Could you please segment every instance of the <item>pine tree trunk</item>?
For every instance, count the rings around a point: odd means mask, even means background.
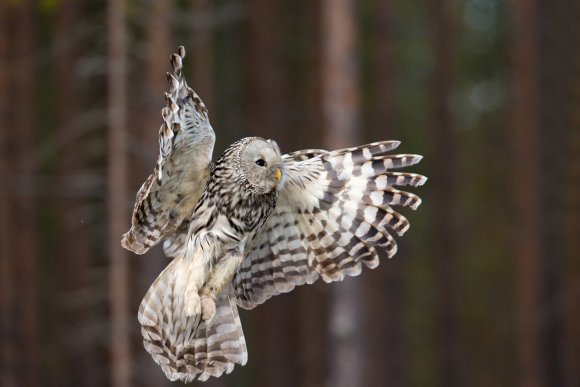
[[[448,106],[452,88],[453,45],[452,41],[453,33],[452,27],[451,2],[444,0],[432,0],[431,4],[433,45],[435,52],[435,65],[432,83],[432,121],[434,145],[432,165],[437,166],[431,173],[430,180],[434,191],[433,200],[433,223],[435,227],[435,254],[437,261],[438,300],[436,330],[437,365],[439,385],[451,387],[459,385],[458,377],[459,363],[457,340],[458,323],[457,318],[457,261],[455,215],[455,151],[452,120]]]
[[[12,256],[12,229],[10,218],[13,191],[8,184],[0,184],[0,337],[2,337],[2,344],[0,348],[0,374],[6,387],[17,387],[16,363],[15,322],[13,314],[16,302],[14,292],[14,286],[15,274]],[[8,6],[4,3],[0,3],[0,68],[9,70],[11,64],[10,45],[9,17]],[[14,145],[10,143],[11,135],[7,130],[0,130],[0,179],[5,182],[10,180],[14,173],[12,166],[12,156],[9,150]],[[9,71],[0,71],[0,128],[10,128],[9,102],[11,98],[10,89],[10,81],[11,75]]]
[[[192,0],[192,7],[193,19],[198,21],[191,32],[193,44],[192,56],[193,68],[193,79],[192,86],[201,97],[210,113],[214,107],[214,93],[213,70],[214,64],[213,57],[214,53],[213,40],[213,30],[212,21],[207,17],[203,18],[198,16],[212,14],[212,3],[208,0]]]
[[[570,137],[564,135],[563,154],[562,158],[565,162],[562,185],[558,188],[561,192],[561,197],[563,201],[563,212],[561,230],[563,261],[561,278],[562,288],[562,297],[565,301],[564,306],[563,329],[560,346],[562,353],[561,367],[563,386],[572,387],[580,385],[580,309],[577,302],[580,298],[580,249],[580,203],[580,150],[580,114],[580,87],[576,82],[574,93],[575,98],[570,108],[574,109],[572,115],[572,128],[577,128],[570,131]],[[576,69],[580,64],[580,60],[576,60]]]
[[[302,387],[317,387],[324,384],[328,367],[328,322],[326,318],[328,314],[329,286],[321,281],[311,285],[299,287],[293,291],[298,307],[297,314],[299,321],[300,339],[299,349],[302,383]],[[300,25],[304,25],[306,35],[304,52],[305,58],[303,69],[297,74],[304,79],[304,93],[302,105],[298,108],[305,112],[305,122],[298,148],[322,148],[323,129],[321,124],[322,114],[321,87],[321,28],[320,24],[321,16],[321,3],[308,0],[302,0],[300,3],[302,20]]]
[[[145,9],[144,17],[148,22],[145,31],[145,59],[136,71],[131,71],[128,75],[130,84],[140,90],[140,96],[139,103],[130,107],[131,122],[137,122],[141,124],[128,129],[130,134],[140,141],[142,145],[130,163],[131,169],[136,171],[130,179],[131,183],[130,195],[134,194],[153,169],[159,149],[158,140],[159,128],[161,124],[161,110],[164,105],[164,94],[168,89],[166,74],[170,68],[170,55],[178,48],[171,45],[172,27],[171,15],[174,5],[174,1],[160,0],[151,0]],[[139,281],[135,281],[133,289],[137,302],[142,298],[155,279],[169,262],[162,252],[161,246],[155,246],[146,255],[139,258],[132,266],[138,275]],[[142,334],[138,333],[130,338],[137,349],[134,358],[141,364],[149,365],[135,374],[135,384],[153,386],[162,386],[170,383],[158,367],[154,366],[151,356],[142,348]],[[132,307],[132,313],[138,312]],[[134,321],[131,314],[130,322]],[[134,255],[129,252],[129,257]],[[140,84],[139,79],[144,80]]]
[[[39,307],[38,298],[38,267],[37,240],[35,235],[37,215],[35,168],[33,157],[35,141],[34,124],[34,75],[32,2],[28,0],[9,6],[7,26],[11,36],[9,50],[13,63],[8,67],[13,69],[10,79],[10,96],[11,116],[7,131],[8,141],[8,153],[12,156],[10,162],[12,175],[15,175],[9,213],[10,227],[14,232],[11,236],[11,248],[8,257],[13,263],[12,277],[19,282],[14,288],[19,290],[12,302],[12,335],[15,339],[12,366],[16,368],[16,384],[34,387],[41,384],[39,357],[41,353],[38,314]]]
[[[110,262],[109,285],[111,332],[111,353],[112,387],[127,387],[131,385],[131,361],[129,331],[129,321],[134,321],[134,316],[129,315],[129,300],[128,289],[129,285],[128,264],[128,258],[119,241],[122,235],[128,227],[127,219],[129,219],[127,182],[128,180],[126,154],[127,145],[126,124],[127,101],[126,97],[127,87],[127,36],[125,16],[125,0],[109,0],[108,8],[109,49],[108,78],[109,127],[108,137],[108,205],[109,227],[109,256]]]
[[[248,19],[245,27],[244,54],[247,58],[245,71],[244,100],[244,122],[246,134],[268,138],[275,132],[275,139],[280,146],[283,152],[292,146],[293,139],[288,110],[288,85],[284,71],[287,67],[283,55],[285,40],[285,24],[282,20],[284,2],[279,0],[265,2],[258,0],[250,0],[246,9]],[[295,302],[292,297],[277,296],[273,298],[259,308],[251,312],[252,324],[259,337],[254,343],[257,368],[256,376],[259,385],[267,386],[274,385],[283,387],[295,385],[296,376],[295,363],[295,343],[292,339],[292,321],[288,316],[293,314]]]
[[[146,31],[146,60],[144,66],[146,70],[144,90],[144,97],[145,101],[143,124],[140,135],[144,137],[148,149],[147,153],[152,156],[145,167],[146,171],[150,171],[155,160],[155,156],[158,152],[158,130],[161,123],[161,107],[165,105],[163,96],[168,87],[166,75],[170,67],[170,56],[178,47],[171,47],[171,18],[172,2],[164,0],[153,0],[149,9],[148,18],[148,27]]]
[[[322,4],[321,16],[322,50],[321,66],[322,84],[322,115],[324,132],[324,146],[329,149],[333,149],[351,146],[360,143],[358,67],[356,61],[357,28],[355,17],[355,0],[325,0]],[[330,374],[327,382],[329,386],[362,386],[367,384],[366,355],[364,338],[367,310],[365,302],[365,282],[354,278],[346,278],[344,282],[333,285],[329,325],[330,339]]]
[[[518,386],[539,387],[546,385],[542,359],[542,341],[539,314],[543,294],[542,265],[543,242],[540,230],[542,229],[540,136],[539,75],[537,29],[537,6],[535,1],[527,0],[513,0],[512,5],[512,103],[511,108],[513,156],[513,178],[514,232],[515,282],[515,300],[516,350],[518,362]]]
[[[76,128],[75,123],[80,113],[80,102],[82,98],[77,86],[80,81],[77,76],[78,47],[75,43],[73,31],[80,16],[77,2],[71,0],[65,0],[59,3],[55,27],[58,44],[56,48],[56,78],[58,85],[57,105],[58,173],[61,184],[65,189],[58,203],[58,211],[62,215],[59,248],[60,265],[62,269],[61,295],[72,302],[64,303],[60,315],[61,341],[64,345],[64,360],[66,364],[78,366],[64,367],[66,385],[80,385],[87,386],[96,385],[97,380],[91,372],[95,366],[95,337],[82,333],[92,321],[91,302],[87,303],[85,291],[89,282],[88,273],[91,267],[92,252],[86,227],[82,223],[83,216],[80,212],[86,203],[75,190],[76,180],[86,171],[84,142]]]
[[[571,125],[562,129],[567,129],[560,144],[564,151],[558,154],[562,166],[563,184],[555,187],[563,203],[561,226],[560,230],[563,260],[559,280],[562,290],[561,298],[566,299],[560,347],[562,361],[560,365],[562,374],[562,385],[566,387],[580,386],[580,373],[577,368],[580,363],[580,309],[577,304],[580,297],[580,258],[580,237],[580,183],[580,129],[580,82],[578,70],[580,66],[580,58],[576,52],[567,50],[569,56],[566,63],[575,74],[576,79],[568,84],[570,90],[571,100],[567,100],[567,107]],[[557,3],[565,14],[568,22],[560,28],[567,32],[573,27],[573,41],[577,42],[580,35],[580,31],[574,27],[580,15],[580,7],[576,7],[576,12],[571,13],[564,3]],[[568,42],[562,33],[558,38],[561,43],[568,45]],[[568,76],[572,72],[559,75],[564,82],[568,81]],[[560,88],[558,83],[555,87]]]
[[[404,315],[402,273],[407,258],[401,248],[395,259],[389,260],[384,252],[379,252],[381,263],[379,268],[368,273],[368,281],[371,287],[369,312],[370,336],[372,340],[369,344],[370,377],[373,386],[386,386],[395,387],[405,385],[404,326]],[[373,35],[372,43],[371,99],[370,104],[370,141],[391,139],[399,139],[397,129],[396,83],[398,72],[394,50],[393,26],[394,22],[393,5],[392,1],[374,0],[372,4],[372,18],[371,31]]]

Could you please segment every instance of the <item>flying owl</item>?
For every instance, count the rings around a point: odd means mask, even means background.
[[[397,252],[397,246],[390,230],[401,236],[409,227],[408,219],[394,210],[392,206],[408,206],[415,210],[421,203],[419,196],[393,188],[397,186],[420,186],[427,180],[423,175],[392,170],[416,164],[422,158],[416,155],[388,153],[400,144],[396,141],[386,141],[332,151],[312,149],[282,155],[275,141],[255,137],[245,138],[229,146],[217,161],[211,162],[215,136],[203,102],[184,80],[181,66],[186,51],[181,47],[171,57],[172,71],[168,76],[170,87],[162,113],[163,122],[159,134],[160,152],[155,170],[138,191],[132,218],[132,228],[123,236],[122,246],[140,255],[161,241],[166,255],[174,258],[153,283],[140,305],[138,316],[146,349],[171,380],[201,380],[231,372],[236,363],[243,365],[247,362],[247,350],[237,308],[251,309],[275,295],[291,291],[295,286],[312,283],[320,278],[327,283],[360,274],[363,265],[372,269],[379,265],[377,249],[385,250],[390,258]]]

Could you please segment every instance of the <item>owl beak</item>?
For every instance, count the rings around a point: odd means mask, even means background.
[[[273,187],[273,188],[278,190],[278,191],[282,188],[283,174],[281,168],[280,169],[279,167],[275,169],[274,172],[273,176],[276,181],[276,182]]]

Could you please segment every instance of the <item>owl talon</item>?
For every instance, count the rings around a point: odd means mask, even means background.
[[[186,299],[187,301],[185,309],[185,314],[189,317],[201,314],[202,310],[202,307],[200,297],[197,293],[193,292],[188,292],[188,294],[186,294]]]
[[[215,316],[216,312],[216,305],[215,300],[211,297],[206,295],[202,295],[204,296],[201,296],[201,308],[202,320],[207,324],[211,323],[211,322]]]

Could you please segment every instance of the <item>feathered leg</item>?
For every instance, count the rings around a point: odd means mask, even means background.
[[[210,275],[200,292],[201,300],[201,308],[202,320],[209,324],[215,316],[216,304],[215,305],[216,296],[221,293],[225,286],[230,282],[243,259],[243,252],[238,248],[226,252],[214,265],[210,273]]]

